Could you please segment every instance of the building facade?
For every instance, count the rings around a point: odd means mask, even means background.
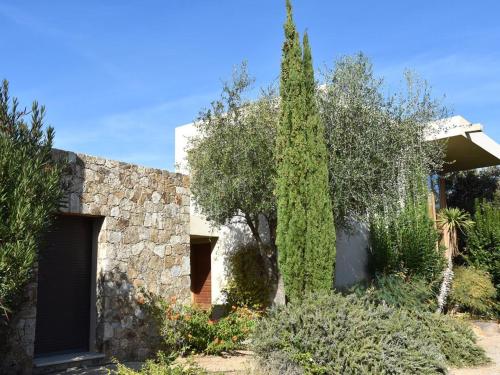
[[[191,303],[189,212],[190,197],[188,176],[65,151],[55,151],[55,157],[67,159],[68,165],[64,179],[67,186],[67,194],[61,210],[40,249],[38,263],[33,280],[26,290],[26,300],[20,313],[13,318],[9,352],[2,361],[0,373],[29,373],[39,361],[58,353],[95,353],[126,360],[141,360],[151,354],[158,339],[144,305],[148,293],[168,298],[175,296],[180,303]]]

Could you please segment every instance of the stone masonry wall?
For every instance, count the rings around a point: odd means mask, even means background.
[[[97,239],[96,300],[97,310],[96,349],[110,356],[131,360],[144,358],[151,353],[155,342],[154,327],[144,310],[142,290],[168,298],[175,296],[179,302],[190,303],[190,294],[189,181],[188,176],[70,152],[56,151],[56,158],[65,157],[69,163],[65,179],[68,186],[67,205],[62,211],[66,213],[102,217],[102,224]],[[26,356],[32,356],[36,321],[36,294],[31,286],[30,298],[23,310],[31,312],[22,318],[17,328]]]
[[[176,296],[179,301],[188,303],[190,299],[189,194],[187,176],[84,155],[69,153],[70,171],[68,179],[70,183],[67,212],[90,215],[103,216],[104,220],[98,237],[97,258],[97,349],[118,358],[141,359],[150,354],[152,326],[145,318],[142,303],[141,289],[167,298]]]

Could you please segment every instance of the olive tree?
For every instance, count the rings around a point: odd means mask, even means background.
[[[345,228],[349,228],[353,222],[365,222],[375,214],[401,208],[410,196],[419,201],[426,192],[426,177],[441,169],[443,157],[442,145],[437,142],[427,142],[426,137],[430,131],[427,123],[446,116],[446,111],[439,101],[433,99],[426,83],[418,79],[410,72],[406,72],[404,78],[404,91],[386,96],[383,80],[374,75],[372,65],[368,58],[362,54],[340,58],[333,68],[324,72],[324,83],[318,91],[319,106],[326,129],[326,135],[329,152],[329,164],[330,186],[336,223]]]
[[[442,144],[425,141],[428,122],[445,116],[446,112],[439,102],[433,99],[426,84],[416,79],[409,73],[405,75],[405,91],[390,96],[384,95],[383,81],[375,76],[369,59],[360,54],[341,58],[332,69],[324,72],[325,84],[317,89],[317,104],[326,132],[330,193],[336,226],[348,227],[355,221],[368,222],[371,216],[399,209],[408,202],[421,200],[426,193],[426,177],[441,168],[443,153]],[[277,275],[275,239],[276,235],[276,143],[278,122],[280,117],[280,103],[274,90],[262,91],[256,100],[248,99],[252,82],[244,64],[241,69],[236,70],[231,82],[224,84],[221,96],[202,112],[196,123],[198,134],[191,140],[187,158],[191,169],[191,189],[200,211],[217,226],[239,221],[248,225],[268,263],[267,268]],[[268,244],[263,240],[258,229],[263,221],[269,224],[271,238]]]
[[[247,72],[246,63],[233,72],[232,81],[224,83],[220,98],[212,102],[209,108],[201,112],[196,122],[197,135],[190,139],[187,155],[188,162],[191,172],[191,191],[199,209],[214,225],[223,225],[239,222],[248,226],[258,246],[271,278],[277,281],[277,263],[275,243],[276,223],[276,201],[274,193],[276,172],[275,163],[275,143],[279,110],[274,89],[261,90],[259,97],[255,101],[248,98],[253,82]],[[269,228],[269,241],[265,240],[259,230],[263,225]]]

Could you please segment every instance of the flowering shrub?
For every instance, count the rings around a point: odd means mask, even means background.
[[[258,313],[247,308],[232,306],[226,316],[218,320],[211,319],[211,311],[204,310],[193,306],[178,304],[174,297],[169,301],[156,297],[149,296],[148,307],[158,323],[162,340],[163,348],[166,352],[184,355],[194,353],[218,354],[224,352],[243,348],[245,341],[253,330]]]

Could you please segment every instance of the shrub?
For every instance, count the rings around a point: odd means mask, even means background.
[[[283,308],[271,310],[268,316],[260,321],[253,337],[253,345],[259,364],[266,371],[276,374],[429,374],[446,373],[447,366],[477,365],[487,362],[483,350],[475,344],[475,338],[470,328],[463,322],[455,321],[450,317],[427,312],[420,312],[380,305],[376,305],[354,295],[344,296],[334,294],[330,295],[312,295],[305,297],[301,304],[290,304]]]
[[[258,308],[269,306],[271,282],[269,275],[265,270],[265,264],[257,245],[251,244],[241,246],[230,252],[226,258],[227,287],[223,291],[226,302],[229,306],[250,306]]]
[[[470,312],[475,315],[484,316],[492,316],[496,307],[496,291],[490,276],[486,271],[469,267],[460,266],[455,268],[450,297],[450,305],[462,310]]]
[[[115,371],[108,370],[108,374],[119,375],[205,375],[208,373],[197,366],[190,364],[186,366],[172,364],[172,360],[167,358],[160,351],[156,360],[147,360],[141,368],[140,370],[134,370],[118,362],[116,362],[117,367]]]
[[[227,315],[218,320],[211,320],[211,312],[196,307],[177,304],[174,299],[170,302],[160,298],[149,296],[148,308],[159,327],[162,344],[162,348],[165,352],[184,355],[193,353],[219,354],[223,352],[244,348],[244,342],[253,330],[257,313],[246,308],[233,306]]]
[[[401,274],[394,274],[392,275],[383,275],[377,276],[369,287],[358,286],[353,290],[360,298],[362,296],[372,303],[377,304],[385,304],[398,308],[403,307],[411,310],[428,311],[435,311],[436,307],[436,283],[429,283],[426,279],[416,278],[408,280]]]
[[[408,276],[415,276],[424,278],[428,280],[436,280],[440,275],[444,267],[444,261],[443,252],[435,247],[439,237],[433,223],[429,217],[426,208],[421,205],[408,204],[401,212],[390,215],[382,215],[374,218],[371,222],[370,228],[371,238],[372,266],[373,271],[380,274],[403,273]]]
[[[474,216],[475,226],[467,231],[466,246],[466,262],[471,265],[477,268],[483,269],[490,273],[497,291],[497,298],[500,299],[500,208],[498,203],[481,202],[477,201]]]
[[[61,177],[62,167],[52,159],[52,144],[54,133],[50,126],[45,132],[43,122],[45,109],[34,102],[31,111],[19,110],[17,100],[9,100],[7,81],[3,81],[0,91],[0,327],[8,317],[7,311],[13,312],[21,302],[23,288],[31,278],[33,265],[36,259],[36,254],[40,239],[50,223],[53,215],[57,210],[62,194]]]

